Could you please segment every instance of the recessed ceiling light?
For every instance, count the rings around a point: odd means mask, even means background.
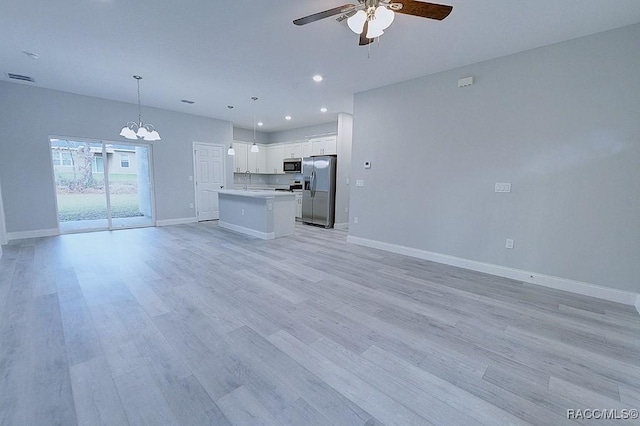
[[[190,104],[194,104],[195,102],[190,100],[184,99],[182,99],[181,102],[183,103]]]
[[[39,55],[38,54],[27,51],[23,51],[21,52],[30,58],[35,60],[39,59]]]
[[[325,107],[323,107],[319,110],[323,113],[327,112],[327,108]]]
[[[259,126],[263,126],[264,124],[264,123],[260,121],[256,124]]]
[[[313,76],[313,80],[316,82],[320,82],[323,81],[323,76],[318,74]]]
[[[289,115],[288,115],[286,116],[285,117],[286,120],[290,120],[293,118]]]

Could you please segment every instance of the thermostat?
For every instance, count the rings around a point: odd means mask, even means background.
[[[364,164],[364,168],[366,169],[370,169],[371,167],[371,162],[369,161],[365,161]]]

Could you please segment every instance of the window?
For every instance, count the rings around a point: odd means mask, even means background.
[[[73,166],[72,156],[71,152],[67,151],[62,151],[55,149],[54,151],[52,148],[52,158],[54,166]]]
[[[129,155],[121,154],[120,156],[120,160],[121,168],[129,168]]]
[[[61,161],[60,152],[61,151],[52,149],[52,155],[53,165],[55,166],[59,166],[61,165]]]
[[[61,151],[61,164],[64,166],[72,166],[72,157],[71,153],[67,151],[63,151],[62,153]]]
[[[93,157],[92,162],[92,171],[95,173],[104,173],[104,167],[103,158],[101,157]]]

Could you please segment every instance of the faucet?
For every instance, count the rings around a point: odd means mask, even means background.
[[[246,192],[248,189],[248,184],[252,183],[251,182],[251,172],[248,170],[246,170],[244,174],[244,184],[243,188]]]

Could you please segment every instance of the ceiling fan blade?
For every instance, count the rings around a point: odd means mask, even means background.
[[[303,25],[336,15],[348,12],[352,8],[356,6],[353,4],[347,4],[327,10],[300,18],[293,21],[294,24],[299,26]]]
[[[359,45],[362,46],[368,45],[374,41],[374,39],[370,39],[366,37],[366,35],[368,31],[368,21],[365,21],[364,27],[359,39]]]
[[[401,8],[397,10],[391,6],[391,9],[398,13],[433,19],[442,20],[446,18],[452,11],[453,7],[448,5],[443,5],[412,0],[393,0],[392,3],[401,4]]]

